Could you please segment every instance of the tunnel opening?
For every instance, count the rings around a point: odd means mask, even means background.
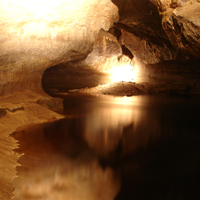
[[[117,82],[133,82],[135,75],[135,64],[133,59],[134,57],[130,50],[123,44],[121,45],[119,41],[122,34],[121,30],[117,28],[113,27],[108,31],[100,30],[97,38],[93,46],[93,51],[89,52],[88,56],[83,59],[68,62],[59,64],[55,66],[48,68],[44,73],[42,79],[42,85],[45,92],[51,95],[57,93],[67,92],[78,91],[82,89],[87,89],[91,91],[97,89],[101,90],[100,87],[106,88],[105,94],[109,94],[109,87],[113,84]],[[120,92],[122,89],[120,85]],[[113,89],[116,90],[117,88]]]
[[[104,84],[108,82],[108,78],[107,74],[98,71],[94,69],[82,66],[82,67],[74,65],[74,62],[66,62],[68,63],[64,63],[48,68],[44,73],[42,79],[42,85],[45,92],[49,94],[57,92],[67,92],[71,90],[79,89],[83,88],[92,87],[98,86],[100,84]]]
[[[42,85],[45,92],[50,95],[54,96],[59,93],[68,93],[75,92],[82,93],[99,94],[103,94],[121,96],[130,96],[142,94],[158,94],[175,95],[188,96],[198,94],[200,86],[199,81],[200,75],[199,64],[199,60],[190,60],[186,61],[168,61],[157,64],[141,65],[138,71],[137,67],[141,64],[136,62],[135,66],[135,70],[136,76],[133,82],[127,81],[118,81],[118,78],[112,83],[112,76],[105,72],[101,72],[96,69],[92,68],[76,66],[73,62],[64,63],[48,68],[43,75],[42,80]],[[110,74],[114,74],[115,78],[119,76],[120,80],[122,77],[121,71],[125,72],[127,67],[122,66],[117,68],[113,68],[113,72]],[[126,60],[128,56],[123,57],[124,55],[120,57],[119,62]],[[130,71],[127,71],[127,77],[130,75],[131,69],[134,66],[130,66]]]

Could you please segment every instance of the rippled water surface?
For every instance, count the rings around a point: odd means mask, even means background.
[[[17,167],[18,178],[14,179],[13,183],[16,189],[14,193],[16,200],[36,199],[41,200],[145,200],[153,199],[164,200],[200,199],[200,103],[199,99],[194,97],[189,99],[178,97],[150,96],[121,97],[74,95],[65,95],[65,100],[64,119],[54,122],[31,126],[20,132],[13,133],[13,135],[19,142],[19,148],[15,151],[24,154],[19,160],[20,166]]]

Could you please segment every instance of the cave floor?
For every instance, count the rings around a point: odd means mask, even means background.
[[[144,95],[142,94],[148,95],[152,95],[150,94],[157,95],[163,94],[166,95],[179,95],[183,96],[192,95],[199,95],[200,93],[200,87],[199,85],[195,85],[189,84],[186,82],[185,83],[181,82],[171,82],[167,81],[163,82],[158,81],[144,82],[139,83],[131,82],[125,82],[121,82],[111,83],[103,85],[95,86],[97,87],[85,88],[79,89],[69,90],[69,92],[80,93],[95,94],[99,94],[121,96],[125,96]]]
[[[62,118],[63,116],[56,113],[48,109],[51,101],[53,106],[57,105],[62,102],[61,100],[31,92],[27,92],[25,93],[19,93],[11,96],[1,97],[0,100],[0,199],[4,199],[6,200],[10,199],[13,195],[14,188],[12,182],[13,178],[16,176],[16,171],[17,161],[20,155],[14,152],[13,149],[17,148],[18,145],[16,140],[9,135],[17,130],[26,126],[33,124],[37,124]],[[46,101],[46,108],[44,107]],[[51,100],[55,99],[55,101]]]

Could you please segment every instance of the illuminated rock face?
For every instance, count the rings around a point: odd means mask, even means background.
[[[65,91],[73,89],[78,89],[86,87],[92,87],[112,82],[119,81],[130,81],[134,78],[133,71],[134,65],[130,63],[133,61],[133,55],[129,55],[130,57],[124,53],[124,51],[116,37],[109,33],[101,29],[93,46],[93,51],[88,55],[86,59],[82,61],[70,62],[65,63],[54,66],[46,70],[43,76],[43,85],[44,89],[47,93],[56,92],[55,88],[60,91]]]
[[[121,47],[115,37],[111,34],[103,30],[101,30],[98,35],[94,43],[93,47],[93,51],[89,54],[85,60],[81,61],[74,61],[61,64],[52,67],[46,70],[43,76],[43,86],[46,92],[48,93],[57,89],[61,91],[64,91],[72,89],[77,89],[85,87],[91,87],[96,86],[100,84],[105,84],[109,82],[109,77],[106,70],[110,68],[118,62],[118,57],[122,55]]]
[[[109,0],[95,0],[91,1],[85,0],[63,0],[55,1],[41,0],[29,1],[21,0],[17,1],[13,0],[2,0],[0,3],[0,43],[0,95],[8,94],[20,91],[32,90],[42,92],[41,79],[44,71],[49,67],[54,65],[72,60],[79,60],[85,58],[88,53],[92,51],[92,47],[96,37],[101,29],[108,31],[112,24],[118,20],[118,8]]]
[[[122,55],[122,50],[120,45],[117,40],[113,35],[102,30],[103,31],[100,31],[96,40],[93,47],[93,50],[84,61],[81,62],[80,65],[93,67],[95,69],[100,71],[101,72],[105,72],[113,65],[117,63],[118,62],[118,58]]]

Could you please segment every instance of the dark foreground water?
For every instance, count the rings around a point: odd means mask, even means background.
[[[16,151],[24,154],[18,162],[22,165],[17,167],[18,177],[13,181],[15,188],[15,200],[113,200],[191,200],[200,199],[200,101],[196,98],[185,99],[180,97],[146,96],[126,97],[122,98],[112,97],[104,97],[67,95],[65,98],[65,108],[64,113],[67,117],[55,122],[32,126],[20,132],[13,133],[13,135],[19,142],[19,147]]]

